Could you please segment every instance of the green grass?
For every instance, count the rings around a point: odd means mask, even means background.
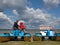
[[[30,42],[18,41],[8,41],[10,42],[6,42],[0,43],[0,45],[60,45],[60,41],[38,41]]]

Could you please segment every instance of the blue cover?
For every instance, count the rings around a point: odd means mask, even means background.
[[[10,34],[5,33],[1,33],[3,34],[0,34],[0,36],[10,36]]]
[[[24,36],[24,31],[22,30],[13,30],[10,35],[11,36]]]
[[[60,33],[56,33],[56,36],[60,36]]]
[[[36,33],[35,36],[42,36],[42,34],[38,33]]]
[[[27,37],[30,37],[31,35],[32,34],[28,33],[23,36]]]
[[[22,29],[19,33],[19,36],[24,36],[24,31]]]
[[[21,31],[17,30],[12,30],[11,34],[9,35],[12,36],[19,36],[19,32]]]
[[[44,36],[48,36],[46,35],[47,34],[47,30],[41,30],[40,32],[43,37]],[[45,34],[42,33],[41,32],[44,32]]]
[[[47,32],[47,36],[55,36],[55,32],[51,30],[48,30]]]

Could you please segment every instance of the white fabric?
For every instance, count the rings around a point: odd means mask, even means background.
[[[46,32],[41,31],[39,32],[43,35],[41,36],[46,36]]]
[[[22,21],[21,19],[19,22],[18,20],[18,24],[20,27],[20,23],[23,22],[24,23],[23,19]]]

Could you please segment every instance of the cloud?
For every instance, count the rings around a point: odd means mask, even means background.
[[[24,11],[28,3],[27,0],[0,0],[0,11],[3,11],[8,8],[9,9],[10,8],[14,10],[14,9],[20,13],[21,14],[24,12],[23,9]]]
[[[54,21],[50,22],[51,23],[49,24],[55,28],[60,29],[60,18],[56,18]]]
[[[38,28],[39,26],[43,24],[44,25],[48,25],[48,23],[51,19],[49,18],[51,18],[50,14],[45,13],[44,11],[40,9],[36,9],[27,7],[26,12],[26,14],[21,18],[27,18],[28,23],[26,24],[30,25],[30,27],[34,28]]]
[[[49,14],[43,10],[38,8],[37,9],[26,7],[26,11],[25,9],[23,15],[18,15],[20,19],[21,21],[21,19],[24,20],[28,28],[37,28],[41,26],[39,25],[50,25],[50,23],[55,21],[56,17],[55,17],[50,14]],[[16,10],[16,12],[17,12],[17,11]],[[19,13],[18,12],[18,14],[19,14]]]
[[[20,15],[18,13],[14,8],[13,13],[16,15]]]
[[[0,12],[0,29],[4,29],[8,28],[8,29],[12,28],[12,25],[13,23],[10,18],[6,17],[8,16],[2,12]]]
[[[1,23],[0,28],[11,28],[12,24],[13,24],[13,20],[16,20],[19,16],[17,16],[19,12],[21,16],[22,13],[23,15],[23,13],[26,8],[28,2],[26,1],[28,0],[0,0],[0,25]],[[11,15],[11,16],[4,14],[4,11],[7,9],[12,9],[13,13],[17,14],[15,15]],[[17,18],[15,18],[16,16]],[[16,13],[16,11],[17,11],[17,12]]]
[[[15,15],[13,19],[17,18],[16,19],[24,20],[27,27],[28,28],[39,28],[41,24],[42,25],[46,25],[55,26],[53,27],[58,28],[60,24],[59,21],[60,23],[60,18],[56,18],[55,16],[51,16],[53,15],[46,12],[47,11],[37,8],[37,9],[26,7],[26,9],[25,9],[23,14],[21,16],[20,13],[18,13],[14,8],[13,12]],[[7,14],[1,13],[0,14],[0,22],[1,26],[0,26],[2,29],[1,25],[2,26],[6,25],[5,26],[4,28],[11,28],[13,23],[11,19],[10,18],[5,15]],[[4,22],[4,23],[3,24],[3,22]]]
[[[49,8],[54,7],[54,8],[59,6],[60,4],[60,0],[44,0],[42,1],[46,4],[44,5]]]
[[[12,8],[12,12],[16,15],[13,15],[14,18],[13,18],[13,20],[20,19],[20,20],[24,20],[25,21],[25,23],[27,25],[27,28],[37,28],[40,27],[40,25],[51,25],[51,26],[54,26],[54,25],[59,25],[60,23],[58,23],[59,21],[56,21],[56,23],[54,23],[55,22],[55,20],[59,20],[56,17],[52,16],[52,14],[47,13],[47,12],[41,9],[37,8],[38,9],[30,8],[27,6],[27,3],[28,3],[27,0],[0,0],[0,11],[3,11],[8,8],[9,9],[9,8]],[[4,28],[11,28],[12,24],[13,24],[12,19],[9,18],[8,15],[4,14],[4,13],[0,13],[0,24],[2,25],[0,26],[1,29],[4,26]],[[59,0],[49,0],[49,1],[48,0],[43,0],[46,6],[47,5],[48,7],[52,7],[52,6],[54,7],[55,6],[55,7],[58,6],[60,2],[58,2]],[[55,5],[53,6],[53,5]],[[5,25],[5,26],[4,25]],[[56,27],[57,27],[57,26]]]
[[[21,7],[24,8],[26,6],[27,2],[27,0],[0,0],[0,5],[3,5],[1,6],[5,5],[6,7],[10,7],[13,6],[11,7],[16,8],[19,7],[17,8]],[[22,6],[22,4],[23,4],[23,5]]]
[[[41,24],[42,25],[45,25],[52,26],[56,28],[59,26],[56,26],[60,24],[59,21],[60,21],[59,18],[54,17],[56,16],[51,16],[53,15],[46,12],[47,11],[37,8],[37,9],[26,7],[26,9],[23,14],[24,15],[17,15],[20,17],[17,17],[21,19],[19,20],[24,20],[27,27],[28,28],[39,28]],[[16,10],[16,12],[17,12],[17,11]]]

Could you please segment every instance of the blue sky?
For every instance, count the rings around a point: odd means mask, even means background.
[[[54,8],[50,10],[48,10],[48,13],[50,13],[57,17],[57,18],[60,17],[60,7],[56,7],[58,8]]]
[[[36,9],[37,8],[43,8],[44,6],[43,0],[36,0],[32,1],[34,0],[29,0],[31,4],[30,7],[32,7]]]
[[[42,25],[47,25],[52,26],[56,28],[59,28],[60,24],[59,21],[60,23],[60,0],[0,0],[0,10],[4,11],[2,12],[0,12],[0,22],[2,26],[5,24],[7,24],[5,25],[9,27],[2,27],[5,28],[12,28],[13,25],[12,25],[15,21],[20,19],[21,21],[23,19],[24,20],[27,27],[28,28],[39,28],[41,24]],[[5,22],[6,23],[2,23],[1,20]],[[7,25],[8,22],[9,25]],[[1,25],[0,28],[2,28]]]

